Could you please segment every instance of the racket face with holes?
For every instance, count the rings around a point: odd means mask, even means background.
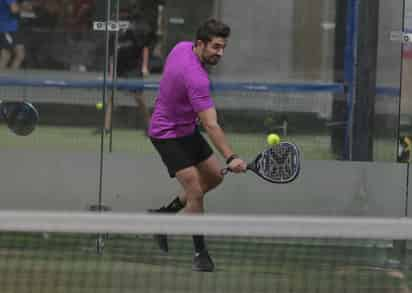
[[[300,172],[300,152],[297,146],[292,143],[283,141],[265,150],[258,155],[252,162],[248,164],[248,170],[252,171],[257,175],[267,181],[273,183],[289,183],[295,180],[298,176]]]
[[[3,117],[6,121],[8,128],[12,131],[17,135],[22,136],[30,135],[35,128],[38,122],[39,118],[39,114],[37,110],[31,103],[27,102],[4,102],[0,104],[0,110]]]

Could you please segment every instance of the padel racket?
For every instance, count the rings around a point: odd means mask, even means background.
[[[38,122],[39,118],[39,114],[36,108],[30,103],[25,101],[21,102],[4,102],[0,100],[0,114],[6,122],[8,127],[11,131],[17,135],[22,136],[26,136],[32,133],[36,126]]]
[[[298,177],[300,170],[300,150],[295,144],[283,141],[265,150],[256,156],[254,160],[248,164],[247,169],[254,172],[257,175],[267,181],[273,183],[289,183],[293,181]],[[221,173],[225,175],[231,170],[228,168],[224,168]]]

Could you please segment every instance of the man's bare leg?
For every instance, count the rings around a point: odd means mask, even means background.
[[[206,160],[200,163],[196,167],[198,174],[199,172],[199,177],[201,189],[203,196],[208,192],[220,185],[223,180],[223,177],[220,172],[221,168],[220,162],[214,154]],[[187,197],[186,192],[183,190],[179,195],[174,198],[170,203],[158,209],[149,210],[149,212],[166,213],[177,213],[185,208]],[[165,252],[168,252],[168,246],[167,235],[159,234],[154,236],[158,244],[160,249]]]
[[[212,155],[206,160],[202,162],[195,167],[191,167],[177,172],[176,177],[183,188],[183,193],[179,196],[172,200],[171,204],[154,211],[168,213],[176,213],[183,209],[185,213],[204,213],[203,199],[205,194],[219,185],[223,181],[223,177],[220,172],[221,167],[219,161],[215,155]],[[196,253],[194,261],[194,270],[213,270],[213,264],[206,250],[203,235],[194,235],[193,240]],[[156,235],[155,237],[161,250],[168,252],[168,244],[166,235]],[[206,263],[206,265],[202,267],[202,263]],[[196,256],[201,258],[196,258]]]
[[[14,57],[12,62],[10,66],[10,68],[16,70],[20,68],[25,58],[25,49],[23,45],[17,45],[14,49]]]
[[[183,210],[185,213],[192,214],[202,214],[204,211],[203,199],[205,194],[202,189],[201,179],[201,175],[197,167],[190,167],[179,171],[176,173],[176,177],[183,188],[186,200],[186,204]],[[207,251],[203,235],[193,235],[193,241],[195,253],[193,259],[192,269],[196,271],[206,271],[210,272],[214,270],[214,264]]]
[[[0,69],[6,69],[11,59],[11,55],[12,55],[10,51],[6,49],[1,49],[0,52]]]
[[[221,167],[220,163],[217,157],[214,154],[204,161],[198,164],[196,167],[199,173],[199,178],[201,187],[203,194],[205,194],[210,191],[214,189],[222,183],[223,177],[221,173],[220,174]],[[168,213],[176,213],[183,209],[186,203],[186,196],[183,190],[179,195],[172,200],[168,205],[162,207],[157,211]]]

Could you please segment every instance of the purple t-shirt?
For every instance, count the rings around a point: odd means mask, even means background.
[[[155,138],[160,139],[175,138],[189,135],[194,132],[196,125],[197,113],[201,112],[214,106],[210,91],[210,81],[206,70],[193,50],[193,42],[179,42],[172,50],[167,58],[163,73],[158,94],[155,103],[154,111],[152,115],[149,130],[149,136]]]

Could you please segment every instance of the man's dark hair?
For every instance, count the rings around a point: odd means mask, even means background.
[[[222,22],[212,18],[201,24],[197,31],[196,36],[196,40],[199,40],[205,42],[203,43],[207,43],[213,39],[211,38],[217,37],[228,38],[230,35],[230,27]]]

